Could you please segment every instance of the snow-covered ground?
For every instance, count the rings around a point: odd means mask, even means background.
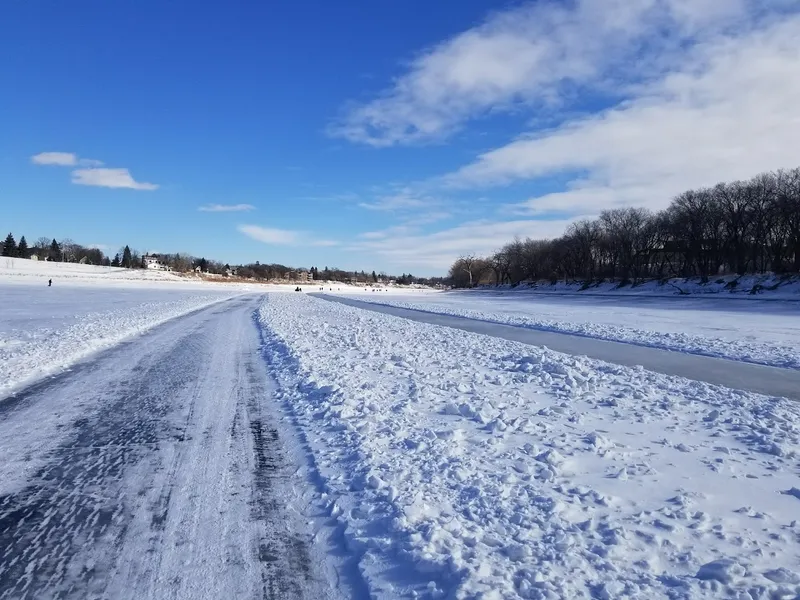
[[[530,284],[522,284],[516,287],[506,286],[485,289],[503,293],[571,294],[590,295],[638,296],[653,296],[670,297],[678,295],[714,295],[723,298],[744,298],[800,299],[800,277],[788,275],[763,274],[761,275],[727,275],[709,278],[705,283],[699,278],[675,278],[664,281],[649,281],[641,284],[620,286],[618,282],[608,281],[589,285],[576,281],[541,282]]]
[[[201,289],[154,289],[129,282],[126,288],[62,283],[53,287],[18,283],[10,284],[0,279],[0,302],[3,307],[0,313],[0,398],[40,378],[64,369],[90,354],[113,345],[171,319],[243,292],[234,288],[226,289],[208,285]]]
[[[292,415],[320,477],[331,514],[342,522],[350,551],[356,553],[373,597],[534,598],[794,598],[800,591],[800,482],[798,478],[800,407],[795,403],[706,385],[366,311],[301,295],[270,294],[260,311],[265,355],[280,386],[279,399]]]
[[[127,269],[70,263],[65,263],[2,257],[0,261],[0,280],[11,281],[23,281],[35,282],[52,278],[58,283],[65,281],[91,280],[96,283],[103,281],[110,283],[121,282],[174,282],[185,281],[180,277],[170,272],[142,269]]]
[[[789,301],[733,301],[716,297],[690,298],[562,296],[553,296],[512,293],[501,294],[472,291],[440,293],[377,293],[333,292],[365,301],[543,330],[567,333],[691,353],[782,367],[800,368],[800,303]]]

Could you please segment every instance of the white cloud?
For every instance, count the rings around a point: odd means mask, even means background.
[[[365,202],[358,204],[362,208],[375,211],[393,211],[414,209],[424,207],[430,204],[430,201],[416,196],[407,189],[396,194],[381,197],[373,202]]]
[[[518,220],[505,222],[476,221],[462,224],[456,227],[428,234],[413,234],[401,228],[388,229],[382,232],[370,232],[360,235],[363,239],[346,248],[353,252],[384,257],[388,263],[402,269],[420,269],[427,273],[444,273],[458,256],[465,253],[488,254],[494,251],[517,236],[526,237],[548,238],[560,235],[569,224],[568,220],[551,221]]]
[[[439,139],[458,129],[462,122],[494,111],[537,106],[549,108],[560,105],[562,98],[590,85],[601,86],[615,95],[632,82],[648,80],[681,62],[684,47],[712,38],[731,27],[740,27],[758,20],[766,9],[759,0],[578,0],[570,3],[534,2],[492,16],[484,23],[423,52],[411,62],[408,71],[370,103],[351,106],[340,120],[329,128],[330,134],[358,142],[381,146]],[[787,6],[796,4],[795,0],[778,0]]]
[[[566,123],[551,131],[525,136],[479,157],[476,161],[445,178],[452,185],[467,187],[504,184],[560,173],[583,173],[572,180],[567,190],[529,199],[522,208],[531,213],[554,211],[589,213],[617,205],[635,205],[661,208],[683,190],[751,176],[760,172],[800,164],[800,118],[797,111],[800,104],[800,16],[794,15],[759,30],[735,37],[715,40],[697,47],[680,68],[639,89],[636,97],[602,113]]]
[[[87,247],[89,248],[96,249],[104,251],[108,251],[110,248],[110,246],[106,244],[88,244]]]
[[[236,212],[251,211],[256,209],[254,205],[246,204],[224,205],[218,204],[210,204],[199,207],[197,211],[206,212]]]
[[[75,153],[55,152],[43,152],[31,157],[31,162],[38,165],[49,165],[73,167],[82,167],[71,171],[71,180],[73,184],[114,188],[122,188],[151,191],[160,188],[155,184],[135,181],[126,168],[102,168],[104,162],[93,159],[79,158]]]
[[[31,163],[39,165],[72,166],[78,165],[78,159],[77,155],[73,153],[57,152],[42,152],[31,157]]]
[[[72,183],[82,185],[115,188],[123,188],[148,191],[156,190],[159,186],[156,184],[135,181],[127,169],[121,168],[85,168],[72,171]]]
[[[84,167],[100,167],[104,165],[103,161],[92,159],[88,159],[82,158],[78,160],[78,165]]]
[[[268,228],[255,225],[241,225],[237,228],[240,232],[253,239],[267,244],[276,245],[293,245],[297,243],[301,236],[301,232],[272,228]]]
[[[340,246],[341,242],[334,240],[320,239],[322,240],[312,240],[310,243],[311,246],[318,247],[333,247]]]

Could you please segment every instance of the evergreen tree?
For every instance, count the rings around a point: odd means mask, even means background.
[[[121,266],[124,268],[132,268],[132,254],[130,249],[128,245],[126,245],[123,250],[123,255],[121,261]]]
[[[117,253],[112,261],[111,260],[110,266],[115,267],[120,267],[121,263],[120,257],[119,253]]]
[[[29,258],[30,253],[26,239],[24,235],[21,238],[17,247],[17,255],[21,258]]]
[[[373,271],[372,274],[372,279],[374,283],[377,283],[378,281],[378,277],[375,271]]]
[[[17,257],[17,245],[12,233],[9,233],[4,243],[3,248],[2,256],[9,257]]]
[[[57,241],[53,239],[50,246],[49,259],[52,261],[60,262],[62,258],[61,248]]]

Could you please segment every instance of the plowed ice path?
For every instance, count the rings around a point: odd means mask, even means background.
[[[0,599],[46,598],[183,599],[208,598],[329,598],[332,592],[315,544],[311,544],[306,519],[294,507],[304,504],[291,454],[268,409],[272,386],[259,353],[259,333],[253,321],[258,296],[236,298],[167,323],[0,403],[0,460],[6,472],[18,462],[17,477],[0,481]]]

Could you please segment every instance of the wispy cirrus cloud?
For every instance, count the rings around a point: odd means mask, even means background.
[[[245,235],[250,238],[263,243],[273,245],[293,245],[297,243],[301,236],[301,232],[297,231],[253,225],[239,225],[238,230]]]
[[[528,220],[497,222],[485,220],[467,222],[451,228],[431,233],[420,233],[402,226],[388,229],[380,232],[368,232],[360,235],[361,239],[349,245],[346,250],[363,254],[380,256],[389,263],[399,268],[411,268],[420,269],[427,273],[441,273],[447,270],[455,258],[465,253],[489,254],[516,236],[523,237],[554,237],[560,234],[568,224],[569,220],[549,221]]]
[[[124,188],[136,190],[153,191],[160,187],[156,184],[136,181],[126,168],[105,168],[102,161],[94,159],[79,158],[77,154],[65,152],[42,152],[31,157],[31,163],[38,165],[43,165],[69,167],[81,167],[71,170],[71,182],[80,185],[114,188]]]
[[[124,188],[136,190],[151,191],[156,190],[160,187],[156,184],[136,181],[131,175],[127,168],[85,168],[72,171],[72,183],[80,185],[113,188]]]
[[[285,229],[248,224],[238,226],[239,232],[250,238],[265,244],[279,246],[296,246],[300,245],[324,248],[340,246],[340,241],[324,238],[318,238],[309,232],[305,231]]]
[[[38,165],[71,166],[78,166],[78,158],[76,154],[63,152],[42,152],[31,157],[31,163]]]
[[[800,103],[800,58],[800,15],[785,16],[782,20],[745,34],[718,38],[690,52],[681,67],[637,89],[637,96],[619,105],[584,118],[568,121],[555,129],[523,135],[508,144],[480,155],[476,160],[443,178],[447,185],[464,188],[498,186],[564,173],[581,173],[571,178],[564,190],[530,198],[515,208],[530,215],[562,210],[583,215],[616,206],[637,205],[656,209],[664,207],[675,195],[687,189],[713,185],[720,181],[747,178],[760,172],[800,164],[800,121],[797,117],[797,107]]]
[[[681,63],[684,48],[713,38],[729,29],[749,25],[767,11],[760,0],[578,0],[569,3],[533,2],[491,16],[486,22],[422,52],[411,62],[407,72],[370,102],[348,106],[342,117],[328,128],[331,135],[378,147],[438,140],[459,129],[465,121],[494,112],[539,107],[549,111],[577,92],[593,86],[613,95],[633,82],[649,80]],[[779,0],[776,4],[791,5],[794,0]]]
[[[359,207],[369,210],[376,211],[395,211],[422,208],[430,204],[430,200],[415,195],[407,189],[398,193],[380,197],[371,202],[365,202],[359,203]]]
[[[257,208],[250,204],[236,204],[232,205],[212,204],[209,204],[198,207],[197,210],[201,212],[243,212],[255,210]]]

